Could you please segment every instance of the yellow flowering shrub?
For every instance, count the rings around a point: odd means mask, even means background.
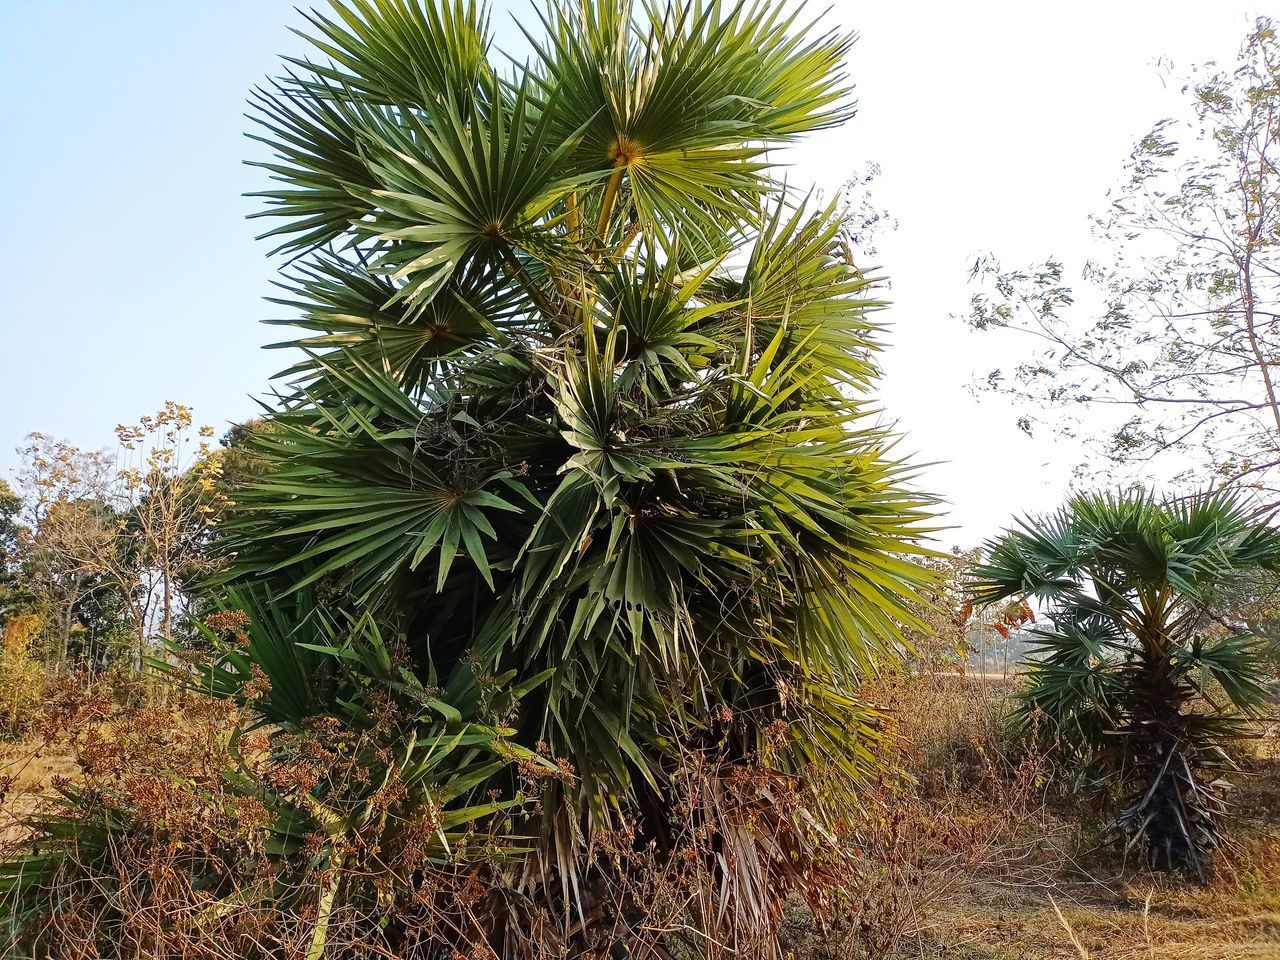
[[[8,619],[0,639],[0,736],[18,736],[34,723],[37,708],[40,702],[46,677],[45,665],[31,653],[32,642],[44,628],[44,617],[35,613],[24,613]]]

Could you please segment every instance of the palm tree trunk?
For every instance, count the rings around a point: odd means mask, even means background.
[[[1169,671],[1172,665],[1164,655],[1148,653],[1135,679],[1135,709],[1129,729],[1143,790],[1119,813],[1116,824],[1134,840],[1144,840],[1150,867],[1164,871],[1184,871],[1207,879],[1211,853],[1222,837],[1217,822],[1222,810],[1221,800],[1203,780],[1200,759],[1186,730],[1188,717],[1182,712],[1189,693]]]

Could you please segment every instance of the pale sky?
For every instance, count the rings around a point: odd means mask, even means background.
[[[250,87],[276,69],[277,54],[303,49],[288,28],[302,23],[290,0],[222,0],[215,4],[144,0],[0,0],[0,171],[7,225],[0,237],[0,476],[11,477],[21,437],[36,429],[84,446],[109,446],[114,426],[174,400],[194,406],[197,420],[219,427],[251,416],[282,356],[257,349],[281,332],[256,323],[279,312],[264,302],[275,270],[246,215],[256,206],[239,195],[262,184],[260,174],[240,161],[263,153],[245,139],[244,99]],[[857,118],[794,149],[788,181],[833,190],[867,161],[882,168],[874,197],[901,225],[879,240],[879,262],[892,281],[891,338],[882,405],[903,431],[902,450],[931,463],[919,482],[948,501],[949,542],[976,543],[1023,512],[1051,509],[1066,489],[1075,452],[1049,440],[1024,438],[1004,400],[971,398],[966,386],[1000,348],[956,319],[968,309],[967,272],[976,254],[992,251],[1009,266],[1053,254],[1078,265],[1089,253],[1087,214],[1101,206],[1135,140],[1176,107],[1177,91],[1165,88],[1153,63],[1161,56],[1180,64],[1231,59],[1261,9],[1224,0],[921,3],[835,1],[827,20],[861,34],[849,61],[860,107]],[[500,38],[513,37],[509,11],[528,11],[524,1],[497,0],[493,11]]]

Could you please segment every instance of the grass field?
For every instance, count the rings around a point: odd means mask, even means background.
[[[901,947],[902,955],[960,960],[1025,960],[1048,958],[1243,960],[1247,958],[1280,958],[1280,765],[1268,760],[1243,782],[1237,798],[1236,841],[1214,879],[1204,887],[1115,866],[1101,852],[1070,857],[1033,881],[981,870],[933,905],[930,921]]]
[[[882,691],[883,704],[900,718],[901,733],[910,746],[906,762],[917,780],[909,805],[919,817],[937,820],[901,850],[881,849],[881,855],[915,861],[911,869],[886,876],[924,890],[896,920],[902,931],[889,956],[954,960],[1031,960],[1045,957],[1102,960],[1231,960],[1280,958],[1280,762],[1276,730],[1267,728],[1243,750],[1232,796],[1231,845],[1220,856],[1215,876],[1205,884],[1149,873],[1136,852],[1127,864],[1113,846],[1103,845],[1102,816],[1066,791],[1037,787],[1048,776],[1033,764],[1016,770],[1002,755],[1002,720],[1013,683],[999,676],[934,676],[909,678]],[[828,952],[830,958],[859,957],[858,951]]]
[[[866,862],[860,901],[848,909],[839,930],[815,930],[800,910],[791,935],[791,960],[1033,960],[1048,958],[1104,960],[1280,960],[1280,760],[1274,756],[1274,733],[1254,743],[1236,784],[1231,847],[1223,853],[1216,875],[1205,885],[1151,874],[1138,864],[1123,864],[1113,848],[1099,846],[1098,817],[1071,797],[1051,788],[1039,766],[1014,765],[1002,755],[998,728],[1009,683],[999,678],[916,677],[878,692],[886,707],[899,717],[899,736],[910,747],[903,758],[912,775],[871,798],[864,813]],[[0,746],[0,829],[10,849],[23,844],[23,820],[53,796],[57,778],[77,779],[80,773],[69,742],[56,736],[46,744],[29,739]]]

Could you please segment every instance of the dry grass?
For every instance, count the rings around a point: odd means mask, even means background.
[[[1052,790],[1052,773],[1039,759],[1012,752],[1000,726],[1011,684],[999,678],[964,678],[936,673],[888,680],[872,693],[894,717],[905,778],[888,777],[868,797],[852,841],[862,846],[864,870],[834,924],[817,931],[798,913],[790,941],[794,960],[1040,960],[1256,960],[1280,957],[1280,758],[1274,731],[1254,745],[1246,774],[1238,778],[1232,846],[1212,883],[1200,887],[1116,863],[1113,850],[1099,849],[1088,809]],[[20,840],[21,820],[51,794],[55,779],[80,776],[67,743],[57,737],[0,745],[0,840]]]
[[[1062,877],[1050,888],[1016,888],[976,881],[962,896],[937,905],[933,928],[922,932],[901,955],[962,960],[1011,960],[1080,957],[1110,960],[1137,958],[1202,958],[1208,960],[1280,957],[1280,909],[1274,888],[1264,893],[1220,892],[1168,887],[1155,880],[1117,879],[1105,885]]]
[[[800,781],[757,766],[711,764],[699,753],[671,771],[671,854],[638,838],[629,824],[595,834],[579,868],[580,907],[573,911],[557,876],[545,881],[503,854],[513,846],[509,825],[498,818],[452,830],[451,847],[476,849],[474,857],[437,861],[441,823],[424,804],[408,808],[418,819],[401,816],[397,779],[388,775],[365,805],[375,815],[348,821],[350,831],[330,833],[291,813],[279,799],[288,790],[308,798],[323,775],[328,803],[351,783],[359,791],[373,778],[350,757],[386,762],[373,750],[348,749],[358,733],[336,721],[270,738],[256,733],[235,741],[251,759],[245,766],[264,790],[247,791],[223,774],[233,763],[226,734],[237,717],[233,703],[188,694],[159,700],[69,679],[48,697],[34,736],[0,753],[11,786],[0,805],[7,829],[0,856],[17,857],[33,852],[21,820],[62,791],[69,795],[49,841],[37,841],[39,858],[18,895],[6,902],[0,954],[85,960],[126,956],[144,960],[226,960],[246,957],[405,958],[488,960],[613,956],[683,958],[773,957],[781,906],[789,892],[816,905],[843,890],[845,851],[804,817]],[[547,778],[530,773],[520,786],[532,809]],[[368,728],[402,743],[403,721],[386,706],[389,726]],[[286,829],[298,840],[291,849],[276,842]],[[283,828],[270,818],[283,808]]]
[[[1093,815],[1073,797],[1064,796],[1046,788],[1020,805],[1009,798],[1008,784],[1018,776],[1007,754],[1000,720],[1010,685],[1002,680],[933,676],[898,679],[882,692],[883,703],[900,717],[900,729],[909,745],[905,761],[917,776],[917,789],[940,817],[952,818],[974,843],[984,822],[1004,826],[984,855],[972,858],[954,881],[920,909],[921,922],[903,935],[893,956],[926,960],[1028,960],[1046,958],[1101,960],[1234,960],[1280,958],[1280,762],[1273,730],[1252,745],[1236,783],[1232,847],[1223,853],[1216,877],[1204,887],[1117,862],[1114,849],[1099,849]]]
[[[60,778],[75,780],[80,772],[65,742],[46,743],[34,737],[18,741],[0,742],[0,848],[9,848],[30,832],[24,821],[54,794],[53,784]]]

